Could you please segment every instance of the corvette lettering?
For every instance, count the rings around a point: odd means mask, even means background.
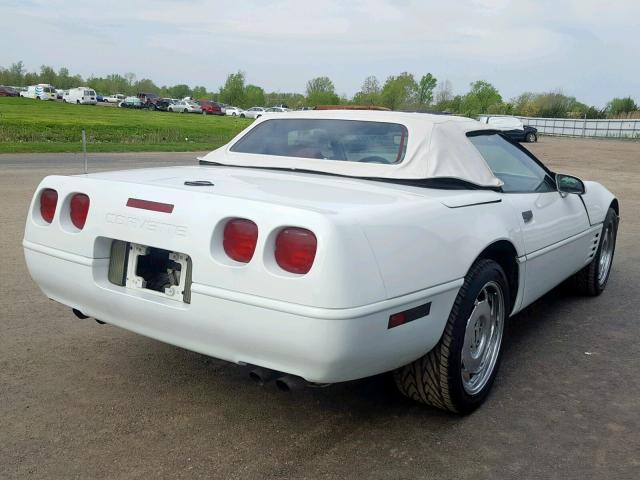
[[[182,237],[187,237],[188,230],[186,226],[176,225],[143,218],[117,214],[113,213],[107,213],[105,218],[108,223],[126,226],[132,229],[169,234]]]

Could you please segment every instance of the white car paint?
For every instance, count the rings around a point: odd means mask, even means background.
[[[168,106],[167,110],[171,112],[186,113],[202,113],[202,109],[201,109],[200,105],[190,100],[180,100]]]
[[[506,131],[517,130],[524,130],[524,125],[520,119],[516,117],[503,115],[489,116],[486,115],[478,117],[478,120],[482,123],[489,125],[494,128],[498,130]]]
[[[464,276],[483,250],[497,242],[509,242],[519,266],[512,315],[591,261],[593,240],[601,231],[604,213],[615,197],[596,182],[586,182],[587,192],[581,197],[556,192],[509,194],[493,189],[446,189],[320,174],[229,166],[200,165],[46,177],[37,188],[27,218],[23,245],[29,273],[48,297],[105,322],[178,346],[232,362],[262,366],[322,383],[344,381],[392,370],[421,357],[438,343]],[[154,292],[109,283],[107,276],[112,238],[188,255],[192,263],[191,304]],[[286,226],[304,227],[315,233],[319,247],[311,270],[303,276],[281,270],[274,259],[274,238]],[[222,232],[228,219],[249,218],[259,227],[258,243],[251,262],[242,265],[226,256],[222,246]],[[70,197],[77,192],[88,194],[91,204],[85,227],[80,231],[69,222]],[[429,315],[396,328],[388,329],[389,315],[430,302]],[[39,203],[43,188],[56,189],[59,203],[51,225],[40,216]],[[174,205],[170,213],[148,211],[126,206],[130,197]],[[521,213],[531,209],[534,221],[527,223]],[[187,181],[211,182],[203,186],[188,186]],[[336,118],[348,118],[349,114],[335,113]]]
[[[40,84],[36,85],[28,86],[26,90],[20,92],[20,97],[30,98],[40,100],[56,100],[57,96],[56,89],[52,86],[48,84]]]
[[[266,113],[266,109],[262,107],[252,107],[248,109],[241,112],[240,115],[242,117],[251,118],[255,119],[260,117]]]
[[[63,96],[63,100],[65,103],[80,104],[88,104],[93,105],[97,104],[97,96],[95,91],[89,87],[76,87],[68,90],[64,92]]]
[[[110,103],[114,103],[118,104],[125,100],[125,95],[121,94],[116,94],[112,95],[106,96],[104,98],[105,102]]]
[[[245,111],[243,111],[243,110],[238,107],[231,106],[227,106],[226,108],[225,106],[225,114],[229,116],[238,116]]]

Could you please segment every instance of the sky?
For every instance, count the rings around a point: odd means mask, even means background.
[[[57,69],[64,66],[84,76],[134,72],[138,78],[150,78],[160,85],[203,85],[216,92],[231,72],[243,70],[249,81],[269,91],[304,93],[307,80],[317,76],[330,76],[339,94],[354,95],[366,77],[373,74],[381,81],[407,70],[418,79],[428,71],[441,81],[450,80],[455,94],[467,92],[471,81],[482,79],[493,83],[507,100],[525,91],[536,92],[558,90],[601,108],[613,97],[630,95],[640,102],[640,0],[406,0],[216,0],[115,0],[96,2],[89,0],[0,0],[0,67],[22,60],[30,72],[45,64]]]

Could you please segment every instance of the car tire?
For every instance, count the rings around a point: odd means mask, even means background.
[[[394,372],[395,383],[402,394],[421,403],[462,415],[471,413],[483,403],[491,388],[501,360],[505,323],[510,311],[510,295],[509,286],[505,273],[498,263],[489,259],[480,259],[473,264],[466,276],[463,284],[458,293],[442,335],[436,346],[424,356]],[[476,368],[477,373],[471,373]],[[466,366],[465,361],[471,366]]]
[[[184,109],[182,113],[188,113],[188,109]]]
[[[149,110],[151,111],[155,111],[157,109],[156,105],[152,104],[149,106]]]
[[[241,118],[245,118],[247,116],[243,113],[241,113],[240,116]]]
[[[533,143],[537,142],[537,136],[535,133],[531,132],[529,133],[527,133],[525,137],[525,141],[528,143]]]
[[[604,221],[601,233],[599,237],[598,249],[591,262],[577,273],[570,278],[570,283],[576,293],[587,296],[599,296],[604,290],[608,282],[614,257],[619,219],[617,214],[613,208],[609,208]]]

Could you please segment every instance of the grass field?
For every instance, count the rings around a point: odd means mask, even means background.
[[[123,109],[101,106],[75,105],[21,98],[0,98],[0,153],[71,152],[81,152],[81,130],[86,129],[88,150],[100,152],[155,151],[189,151],[214,149],[229,141],[233,136],[250,124],[251,120],[232,117],[223,117]]]

